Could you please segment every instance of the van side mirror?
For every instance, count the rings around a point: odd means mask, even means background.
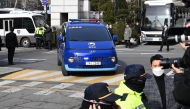
[[[63,36],[58,36],[58,41],[64,42],[64,40]]]
[[[118,37],[115,35],[111,36],[113,37],[113,41],[117,41]]]

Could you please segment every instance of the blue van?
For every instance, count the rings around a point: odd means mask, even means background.
[[[105,25],[101,23],[96,20],[92,20],[84,21],[81,19],[70,19],[70,23],[69,21],[65,26],[64,25],[65,29],[62,29],[62,35],[58,36],[57,58],[58,64],[59,65],[61,66],[63,75],[65,76],[69,76],[71,72],[92,72],[107,71],[113,74],[115,74],[117,69],[118,64],[118,60],[113,41],[117,41],[117,36],[111,36],[108,30],[105,26]]]

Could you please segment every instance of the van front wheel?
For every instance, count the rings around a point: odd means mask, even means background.
[[[26,48],[28,48],[30,45],[30,40],[27,38],[23,38],[21,42],[21,45]]]
[[[63,63],[64,61],[62,59],[62,62],[61,67],[63,76],[70,76],[70,72],[68,70],[67,72]]]

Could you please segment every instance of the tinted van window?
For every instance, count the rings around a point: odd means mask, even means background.
[[[88,26],[70,26],[69,28],[68,39],[71,41],[109,41],[111,40],[111,36],[109,34],[107,29],[105,28],[107,27],[102,27],[98,26],[100,27],[96,26],[98,27]]]

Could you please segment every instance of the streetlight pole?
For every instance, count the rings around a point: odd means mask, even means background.
[[[45,6],[46,6],[46,8],[45,19],[47,23],[47,2]]]

